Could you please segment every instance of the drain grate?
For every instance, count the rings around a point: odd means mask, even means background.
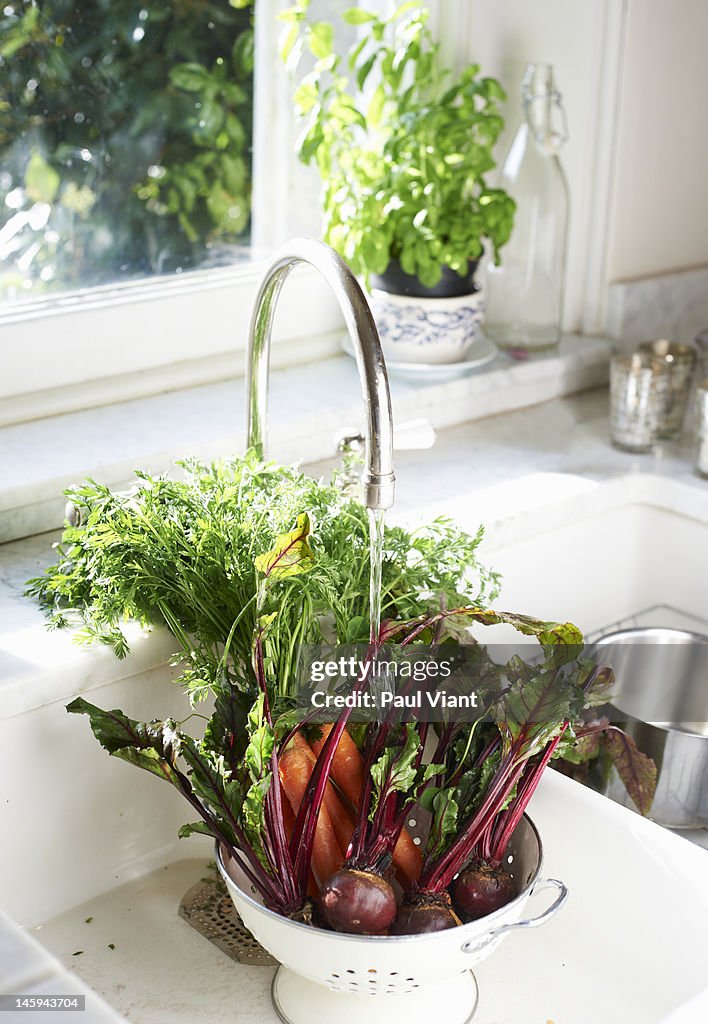
[[[220,877],[201,878],[184,896],[179,907],[179,915],[224,953],[237,962],[254,966],[277,966],[277,961],[269,955],[244,926]]]

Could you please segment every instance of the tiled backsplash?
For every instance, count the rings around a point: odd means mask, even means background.
[[[626,344],[666,337],[672,341],[689,342],[702,330],[708,327],[708,266],[651,277],[616,282],[610,286],[606,329],[609,336]]]

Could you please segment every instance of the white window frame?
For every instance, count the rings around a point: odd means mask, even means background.
[[[181,386],[241,375],[251,305],[269,254],[291,234],[293,221],[313,235],[319,231],[319,216],[312,177],[303,191],[294,148],[296,129],[292,112],[292,85],[277,55],[278,13],[289,0],[257,0],[253,182],[253,222],[250,258],[227,268],[196,271],[80,290],[5,308],[0,313],[0,334],[4,354],[0,372],[0,425]],[[334,353],[341,319],[336,303],[315,273],[302,270],[297,283],[286,287],[274,329],[275,361],[283,365]],[[307,208],[294,210],[300,202]]]

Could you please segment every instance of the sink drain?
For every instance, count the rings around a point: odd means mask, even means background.
[[[180,903],[179,914],[197,931],[228,956],[237,962],[254,966],[277,966],[277,961],[267,953],[244,926],[220,877],[216,875],[212,878],[203,878],[188,890]]]

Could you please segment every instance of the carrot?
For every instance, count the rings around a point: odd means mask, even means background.
[[[345,730],[339,742],[332,765],[332,777],[342,792],[358,810],[364,783],[364,763],[358,748],[347,731]],[[405,881],[409,884],[417,880],[422,870],[422,855],[418,847],[414,844],[409,832],[404,827],[393,851],[394,866],[405,876]],[[321,728],[321,738],[313,742],[312,747],[318,755],[333,726],[325,723]]]
[[[332,776],[344,795],[350,800],[354,807],[358,808],[364,783],[364,763],[358,748],[345,728],[335,752],[332,768]],[[312,747],[318,756],[326,739],[333,727],[331,724],[323,724],[321,728],[321,738],[313,742]]]
[[[345,855],[351,839],[354,827],[354,820],[338,796],[332,784],[328,782],[325,791],[324,802],[330,817],[341,851]],[[313,770],[317,758],[311,746],[301,734],[297,733],[291,742],[309,759]]]
[[[394,864],[398,871],[404,875],[407,883],[406,888],[412,883],[418,880],[422,870],[422,854],[419,847],[415,845],[409,832],[404,828],[401,832],[393,852],[393,858]]]
[[[343,866],[344,858],[335,833],[327,806],[323,800],[318,817],[315,832],[312,856],[312,868],[316,882],[320,886]],[[312,761],[299,745],[291,743],[279,758],[279,769],[282,786],[293,812],[297,815],[306,791],[312,770]]]

